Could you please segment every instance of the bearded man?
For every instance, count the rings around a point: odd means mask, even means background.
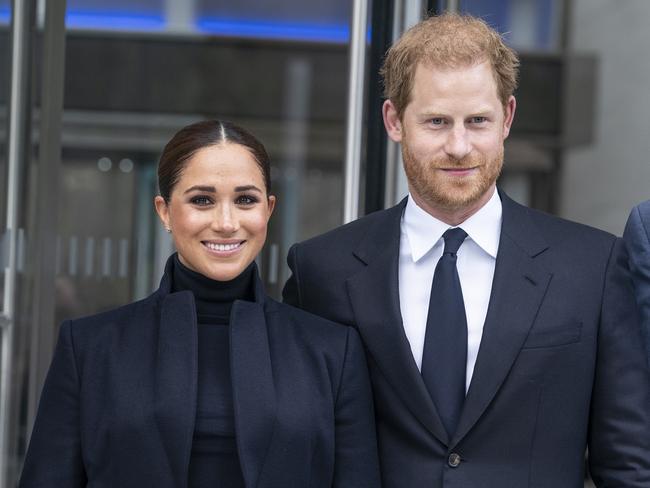
[[[503,162],[503,143],[514,121],[518,58],[495,31],[475,17],[447,14],[426,19],[406,32],[389,50],[382,71],[385,83],[384,124],[390,138],[400,144],[410,193],[401,203],[293,247],[287,259],[293,273],[284,290],[285,301],[331,319],[357,327],[365,344],[373,386],[383,487],[391,488],[480,487],[484,488],[531,487],[575,488],[583,485],[585,452],[588,447],[590,471],[597,486],[650,487],[650,384],[630,282],[625,248],[616,236],[520,206],[495,187]]]

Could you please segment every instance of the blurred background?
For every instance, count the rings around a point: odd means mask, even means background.
[[[284,260],[290,244],[323,232],[363,214],[394,204],[407,193],[397,148],[386,140],[381,121],[381,87],[377,73],[384,51],[398,35],[428,12],[463,11],[478,15],[499,30],[520,54],[522,63],[517,115],[507,147],[501,186],[521,203],[620,234],[631,206],[650,197],[649,126],[647,90],[650,80],[648,56],[650,3],[646,0],[328,0],[35,0],[0,0],[0,381],[0,488],[16,486],[39,395],[62,319],[98,312],[146,296],[156,287],[173,244],[153,214],[157,159],[164,144],[181,126],[205,118],[225,118],[247,127],[264,142],[272,158],[272,187],[279,200],[259,263],[268,291],[277,298],[289,273]]]

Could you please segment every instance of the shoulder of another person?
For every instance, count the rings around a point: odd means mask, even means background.
[[[371,213],[358,219],[301,242],[299,245],[300,249],[307,252],[325,247],[337,249],[338,248],[348,248],[359,242],[370,230],[401,217],[401,210],[403,210],[404,202],[399,203],[399,204],[389,208]]]
[[[274,316],[280,317],[279,323],[283,326],[297,327],[301,334],[305,333],[309,336],[316,338],[331,338],[335,340],[344,340],[350,332],[351,327],[327,319],[304,310],[285,303],[280,303],[267,296],[265,310],[268,318]]]
[[[646,225],[650,225],[650,200],[646,200],[635,207],[636,210],[638,210],[639,215]]]

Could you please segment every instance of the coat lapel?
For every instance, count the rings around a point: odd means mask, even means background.
[[[256,272],[255,302],[236,301],[231,312],[230,346],[231,356],[231,373],[233,389],[233,397],[237,442],[242,470],[247,487],[251,488],[259,485],[264,461],[269,448],[276,416],[276,396],[273,378],[269,342],[264,306],[264,289]]]
[[[459,442],[479,419],[494,397],[508,374],[525,340],[540,307],[552,275],[535,261],[535,257],[545,251],[548,246],[531,220],[528,209],[517,204],[501,193],[503,208],[503,222],[490,300],[477,360],[457,431],[452,442],[452,446]]]
[[[174,486],[186,486],[196,410],[197,380],[197,338],[195,305],[190,291],[166,294],[161,301],[160,323],[155,374],[155,417],[167,457],[167,461],[174,478]]]
[[[347,280],[347,286],[353,309],[355,322],[366,346],[383,374],[398,393],[407,407],[426,428],[443,443],[448,443],[448,436],[422,379],[412,354],[411,349],[403,328],[400,309],[398,277],[400,228],[401,215],[406,204],[406,198],[398,205],[388,210],[385,218],[376,224],[367,235],[355,252],[356,257],[366,264],[365,268]]]
[[[155,417],[167,457],[167,462],[174,479],[174,486],[183,487],[187,485],[188,473],[196,412],[198,365],[198,355],[196,313],[193,295],[188,291],[170,293],[173,261],[170,257],[158,292],[160,307],[160,322],[155,375]],[[258,486],[264,460],[269,447],[275,421],[276,403],[264,306],[265,295],[262,283],[255,270],[255,302],[235,301],[231,313],[230,330],[231,373],[236,434],[241,465],[247,488]]]

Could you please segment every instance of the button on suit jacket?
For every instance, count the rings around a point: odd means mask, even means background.
[[[20,485],[24,488],[145,488],[186,487],[196,411],[197,373],[197,326],[193,295],[188,291],[170,293],[169,265],[158,292],[143,300],[106,313],[64,323],[42,395]],[[237,301],[233,306],[230,325],[231,363],[236,439],[246,488],[311,487],[377,488],[379,475],[370,388],[363,350],[356,331],[267,298],[257,277],[254,302]]]
[[[480,487],[484,488],[531,487],[575,488],[583,485],[585,449],[588,445],[593,479],[601,486],[650,487],[650,380],[642,348],[624,244],[612,235],[523,207],[502,194],[503,221],[489,306],[474,372],[455,434],[448,437],[415,363],[402,325],[398,292],[398,268],[400,220],[406,201],[291,248],[288,261],[293,273],[284,290],[285,301],[336,321],[356,326],[366,347],[374,394],[383,487],[392,488]]]

